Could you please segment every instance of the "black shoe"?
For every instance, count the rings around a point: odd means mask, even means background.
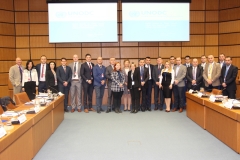
[[[126,110],[124,109],[124,111],[128,111]]]
[[[140,109],[142,110],[140,111],[145,112],[145,109],[143,108]]]
[[[133,110],[129,113],[134,113],[136,111],[134,110]]]
[[[137,109],[136,111],[135,109],[134,113],[138,113]]]
[[[164,108],[160,107],[160,111],[164,110],[162,109]]]
[[[69,110],[68,109],[64,109],[64,112],[69,112]]]
[[[119,108],[118,111],[119,113],[123,113],[122,112]]]
[[[148,111],[151,111],[151,107],[150,108],[149,106]]]
[[[111,112],[111,109],[107,109],[106,112],[107,113]]]
[[[154,109],[155,111],[158,110],[158,107],[155,107]]]
[[[115,108],[112,108],[112,111],[115,111]]]
[[[116,110],[115,108],[115,113],[119,113],[117,108]]]
[[[100,110],[101,112],[105,112],[104,111],[101,107]]]
[[[101,113],[100,109],[97,109],[97,113],[100,114]]]

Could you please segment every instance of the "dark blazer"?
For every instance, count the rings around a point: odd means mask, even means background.
[[[39,65],[38,63],[35,67],[37,71],[38,75],[38,80],[40,81],[41,65],[41,62]],[[50,69],[49,66],[50,65],[46,63],[45,66],[46,64],[46,72]],[[45,75],[46,77],[46,74]]]
[[[149,72],[148,68],[145,68],[144,66],[144,70],[143,81],[145,82],[144,87],[147,88],[148,87],[148,83],[147,82],[149,78]],[[140,82],[141,80],[140,67],[138,67],[134,70],[138,72],[139,72]]]
[[[102,68],[99,67],[99,65],[95,65],[93,68],[93,72],[94,82],[94,86],[102,86],[101,82],[102,80],[106,81],[105,72],[106,69],[105,66],[102,65]],[[104,87],[106,84],[105,82]]]
[[[130,89],[132,88],[132,82],[133,81],[134,81],[134,86],[133,87],[136,88],[141,88],[140,71],[139,73],[135,68],[135,70],[133,74],[133,80],[132,79],[131,76],[132,72],[131,69],[128,73],[128,83],[127,88]]]
[[[158,69],[158,65],[159,64],[153,66],[153,68],[152,77],[154,81],[155,86],[157,81],[158,83],[160,79],[159,80],[159,76],[161,73],[162,69],[164,69],[164,65],[162,64],[160,69],[160,73]]]
[[[46,73],[46,85],[48,90],[49,86],[55,86],[55,80],[54,75],[51,70],[47,70]]]
[[[111,78],[111,73],[113,72],[113,68],[110,64],[107,68],[106,66],[106,70],[105,75],[108,81],[108,86],[112,87],[111,86],[112,81]]]
[[[82,78],[82,82],[84,83],[88,83],[85,81],[89,80],[93,80],[93,69],[94,65],[91,61],[92,69],[92,71],[90,68],[87,62],[86,62],[82,64],[81,67],[80,74]],[[92,76],[91,74],[92,72]]]
[[[203,83],[203,78],[202,73],[203,75],[203,69],[202,67],[198,65],[197,67],[196,74],[196,83],[198,86],[202,86],[199,84]],[[187,69],[186,80],[187,78],[187,87],[190,88],[191,88],[192,84],[193,76],[193,66],[189,67]]]
[[[56,75],[57,73],[58,84],[59,86],[63,86],[63,82],[66,81],[68,82],[68,86],[70,86],[72,77],[72,71],[70,67],[68,66],[66,66],[66,74],[62,66],[60,66],[57,68]]]
[[[227,73],[225,82],[227,86],[227,89],[230,90],[237,90],[236,83],[236,79],[238,72],[238,67],[237,67],[233,65],[231,65]],[[227,65],[226,67],[226,65],[222,67],[220,79],[221,84],[224,83],[224,78]]]
[[[151,70],[150,75],[151,73],[151,79],[153,79],[153,71],[154,65],[150,64],[150,68]],[[145,66],[147,65],[145,63],[144,67],[148,70],[148,75],[149,73],[149,68]],[[150,79],[150,76],[149,77]]]

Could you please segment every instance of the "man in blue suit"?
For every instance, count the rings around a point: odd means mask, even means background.
[[[61,63],[62,65],[58,67],[56,72],[57,76],[58,82],[59,91],[65,95],[64,102],[64,110],[65,112],[69,112],[67,107],[68,105],[68,97],[71,84],[72,75],[72,71],[70,67],[68,66],[66,66],[67,61],[66,58],[61,58]]]
[[[102,105],[102,101],[104,93],[105,86],[106,84],[106,80],[105,73],[106,69],[105,66],[102,65],[102,57],[98,57],[97,60],[97,66],[96,64],[93,68],[94,85],[94,86],[96,94],[96,99],[97,113],[101,113],[102,110],[103,112]]]

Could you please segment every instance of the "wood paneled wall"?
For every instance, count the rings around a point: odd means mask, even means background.
[[[224,53],[236,57],[234,63],[240,64],[240,57],[237,52],[240,48],[240,31],[239,27],[240,21],[238,20],[240,16],[239,0],[192,0],[190,7],[190,42],[139,42],[130,43],[122,42],[122,33],[121,0],[119,0],[118,7],[118,31],[119,43],[71,43],[57,44],[48,42],[49,35],[48,26],[48,9],[46,0],[2,0],[0,7],[0,15],[6,15],[0,17],[0,57],[2,62],[0,65],[0,79],[0,83],[1,87],[6,87],[7,79],[2,77],[6,76],[9,68],[14,62],[15,57],[18,56],[23,59],[23,65],[29,59],[33,59],[35,63],[39,63],[40,56],[44,54],[48,57],[48,60],[55,60],[59,66],[60,62],[60,58],[64,56],[71,61],[73,54],[78,54],[81,60],[84,60],[84,55],[88,53],[92,54],[94,63],[98,56],[102,56],[104,59],[104,64],[108,66],[108,59],[113,56],[123,63],[123,58],[127,58],[137,63],[137,59],[148,56],[152,57],[152,63],[155,64],[158,56],[168,59],[172,55],[177,57],[179,56],[183,58],[187,55],[198,58],[202,55],[212,54],[217,57],[219,53]]]

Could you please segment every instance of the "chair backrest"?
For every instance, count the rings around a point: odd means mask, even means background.
[[[4,112],[4,111],[0,105],[0,114],[3,114]]]
[[[222,90],[216,89],[212,89],[212,94],[217,95],[221,95],[222,94]]]
[[[30,100],[27,94],[25,93],[27,92],[20,92],[22,93],[18,93],[14,95],[16,103],[16,105],[26,104],[24,103],[29,102],[30,102]]]

